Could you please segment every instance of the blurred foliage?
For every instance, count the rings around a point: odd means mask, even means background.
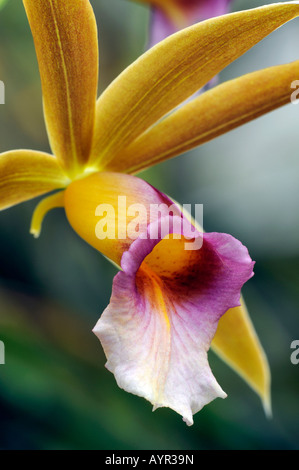
[[[244,241],[257,263],[254,277],[243,290],[256,328],[269,358],[273,377],[273,420],[267,421],[257,396],[230,369],[211,353],[210,360],[215,376],[228,395],[226,400],[216,400],[195,416],[195,425],[189,429],[172,410],[160,409],[153,414],[149,403],[118,389],[113,376],[104,367],[105,359],[102,348],[91,330],[109,301],[115,269],[109,262],[78,238],[68,225],[62,210],[54,211],[47,216],[41,238],[35,241],[28,233],[31,215],[37,201],[30,202],[0,213],[0,338],[6,345],[6,364],[0,367],[0,448],[5,449],[227,449],[298,449],[299,432],[298,419],[299,368],[290,363],[290,343],[299,337],[298,313],[299,309],[299,259],[297,193],[297,169],[296,137],[299,109],[289,106],[184,156],[145,172],[144,178],[182,203],[203,203],[205,210],[205,229],[229,232]],[[5,82],[6,104],[0,107],[1,151],[17,148],[31,148],[49,151],[43,119],[40,82],[32,38],[22,4],[19,0],[10,0],[0,14],[0,79]],[[149,14],[148,8],[125,0],[92,0],[99,28],[100,66],[100,91],[144,50]],[[298,39],[298,21],[283,28],[223,72],[220,79],[227,79],[254,69],[296,59]],[[234,9],[259,6],[261,1],[235,1]]]

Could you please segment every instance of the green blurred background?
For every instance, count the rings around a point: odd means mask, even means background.
[[[203,203],[205,230],[231,233],[245,243],[256,262],[255,276],[243,290],[256,329],[268,356],[272,372],[273,420],[266,419],[259,399],[242,380],[211,352],[209,358],[215,376],[229,397],[225,400],[216,400],[195,416],[195,426],[188,428],[174,412],[163,408],[152,413],[150,404],[119,389],[112,375],[104,368],[105,358],[100,344],[91,331],[109,301],[115,268],[74,233],[66,221],[63,210],[54,211],[47,216],[40,239],[34,240],[29,234],[30,219],[37,201],[29,202],[0,213],[0,338],[6,345],[6,365],[0,365],[0,449],[137,449],[166,450],[221,449],[299,449],[299,367],[290,363],[290,343],[299,337],[299,222],[298,213],[299,189],[298,128],[299,106],[289,105],[185,155],[143,173],[142,177],[183,204]],[[23,147],[49,151],[42,113],[41,89],[33,42],[21,0],[10,0],[0,11],[0,78],[6,85],[6,104],[0,106],[0,152]],[[125,0],[92,0],[99,28],[100,64],[100,91],[144,50],[149,17],[148,8]],[[295,20],[273,34],[220,74],[221,81],[261,68],[298,59],[299,21]],[[235,10],[258,6],[265,2],[243,0],[232,3]]]

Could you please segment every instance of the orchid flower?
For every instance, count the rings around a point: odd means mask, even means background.
[[[70,223],[79,235],[121,267],[122,271],[115,276],[109,307],[103,313],[94,330],[101,342],[108,359],[107,368],[115,375],[118,385],[127,391],[146,398],[157,408],[168,407],[182,415],[187,424],[193,424],[192,416],[216,397],[226,398],[226,394],[217,383],[208,364],[207,353],[216,331],[219,319],[228,309],[239,306],[241,286],[253,275],[253,263],[246,248],[230,235],[213,233],[203,234],[190,225],[177,206],[163,194],[135,176],[106,172],[91,175],[78,181],[67,188],[65,196],[65,208]],[[107,237],[94,237],[94,208],[101,206],[107,213],[107,221],[99,221],[100,229],[104,223],[109,228]],[[124,212],[119,205],[119,193],[130,206],[132,210],[127,221],[122,220]],[[115,225],[128,236],[120,241],[115,235]],[[133,232],[138,224],[136,237],[129,236],[128,228],[132,225]],[[147,213],[154,206],[160,208],[159,219],[156,213]],[[201,243],[194,249],[188,249],[196,241]],[[135,210],[139,214],[135,221]],[[114,208],[110,214],[109,207]]]
[[[142,3],[150,4],[152,8],[151,27],[149,45],[151,47],[174,33],[182,29],[201,21],[228,13],[231,0],[136,0]]]
[[[276,4],[212,19],[181,31],[155,46],[124,71],[97,100],[98,68],[97,26],[89,0],[23,0],[33,35],[41,75],[45,120],[53,155],[33,150],[17,150],[0,154],[0,208],[3,209],[61,188],[40,202],[33,215],[31,232],[38,237],[45,214],[54,207],[64,207],[69,222],[80,236],[114,262],[122,270],[115,276],[111,301],[95,329],[107,355],[109,368],[122,388],[147,398],[155,407],[168,406],[180,413],[188,424],[192,424],[192,415],[215,397],[225,395],[210,371],[207,360],[207,354],[211,341],[215,351],[247,381],[261,397],[265,405],[269,407],[269,371],[267,362],[243,303],[239,306],[240,288],[252,275],[253,264],[245,247],[227,234],[204,234],[198,229],[184,227],[185,216],[176,204],[172,211],[148,222],[146,216],[151,205],[173,206],[170,199],[132,174],[179,154],[288,102],[290,83],[299,75],[299,61],[252,73],[216,87],[170,114],[173,109],[225,67],[278,27],[299,15],[299,2]],[[95,228],[99,220],[97,208],[100,203],[113,208],[111,219],[122,231],[129,226],[121,220],[116,202],[124,195],[131,204],[142,203],[146,210],[139,224],[143,229],[135,240],[127,237],[97,237]],[[146,237],[163,219],[169,222],[169,232],[154,238]],[[202,249],[195,251],[184,250],[182,246],[192,239],[202,239]]]

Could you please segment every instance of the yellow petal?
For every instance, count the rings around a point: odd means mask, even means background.
[[[98,79],[98,52],[96,23],[90,3],[86,0],[23,0],[33,35],[39,66],[42,84],[44,103],[44,111],[49,137],[53,152],[57,157],[62,165],[70,174],[74,174],[79,166],[84,164],[88,159],[94,124],[95,108]]]
[[[0,155],[0,210],[4,209],[56,189],[64,187],[69,183],[69,180],[57,162],[56,158],[46,153],[22,150],[18,150],[4,153]]]
[[[43,221],[45,217],[49,211],[56,208],[60,208],[64,207],[64,191],[59,191],[61,192],[56,193],[45,198],[38,204],[33,214],[31,223],[30,232],[35,238],[39,237],[41,230]]]
[[[245,304],[243,299],[241,299],[241,306],[228,310],[224,316],[220,319],[217,331],[212,343],[212,349],[245,380],[260,397],[263,403],[266,414],[271,417],[271,400],[270,383],[271,379],[269,365],[265,354],[252,324]]]
[[[299,76],[299,60],[290,64],[273,67],[249,74],[222,84],[206,92],[194,100],[190,102],[156,125],[137,139],[126,149],[108,164],[108,169],[112,171],[125,171],[129,173],[134,173],[141,170],[187,151],[285,104],[289,103],[292,91],[290,87],[292,82]]]
[[[139,3],[151,5],[152,7],[156,7],[163,11],[167,15],[169,19],[177,24],[177,26],[182,28],[191,24],[191,21],[188,21],[188,16],[185,11],[189,12],[194,10],[194,6],[199,8],[199,5],[190,4],[184,5],[184,0],[183,2],[179,2],[175,0],[137,0]],[[195,21],[192,22],[195,23]]]
[[[190,96],[205,84],[220,71],[273,31],[286,22],[299,15],[299,3],[288,2],[270,5],[251,10],[226,15],[205,21],[179,32],[163,41],[143,55],[117,78],[100,97],[97,104],[95,133],[91,156],[95,165],[108,167],[110,160],[118,158],[118,154],[137,137],[163,116]],[[134,163],[139,164],[136,156]],[[117,168],[115,161],[112,168]]]

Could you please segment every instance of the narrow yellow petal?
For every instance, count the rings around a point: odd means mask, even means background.
[[[290,103],[291,93],[291,84],[299,75],[299,60],[295,62],[258,71],[224,83],[208,91],[179,109],[138,138],[126,149],[109,162],[107,169],[115,171],[124,171],[130,173],[134,173],[187,151],[283,105]]]
[[[85,163],[88,159],[93,132],[98,79],[98,55],[97,28],[92,8],[88,0],[23,0],[33,36],[38,60],[42,84],[44,103],[44,111],[49,137],[53,152],[67,171],[71,174],[75,173],[77,168]]]
[[[267,359],[250,319],[244,300],[242,298],[241,303],[241,307],[231,309],[220,319],[217,331],[212,343],[212,348],[214,352],[237,372],[260,397],[263,403],[266,415],[271,417],[271,399],[270,384],[271,380],[270,371]]]
[[[185,5],[183,0],[183,2],[179,2],[176,0],[137,0],[139,3],[151,5],[152,7],[156,7],[163,11],[167,16],[179,26],[181,25],[183,27],[191,24],[191,21],[188,22],[188,18],[189,17],[185,18],[186,14],[185,10],[190,11],[194,10],[194,5]],[[197,4],[195,7],[199,7]],[[195,23],[195,21],[192,22]]]
[[[47,197],[40,202],[36,208],[33,215],[30,229],[30,233],[36,238],[38,238],[40,234],[42,226],[43,221],[45,217],[49,211],[55,208],[59,208],[64,207],[64,190]]]
[[[17,151],[12,151],[0,154],[0,210],[5,209],[9,207],[59,188],[65,187],[69,183],[69,179],[59,165],[56,158],[50,155],[45,153],[26,150],[19,150]]]
[[[117,78],[100,97],[97,104],[95,132],[91,155],[91,160],[95,165],[108,167],[110,161],[134,140],[162,117],[204,85],[220,71],[281,25],[299,15],[299,3],[288,2],[270,5],[251,10],[234,13],[205,21],[185,29],[166,39],[143,55]],[[138,157],[133,164],[138,165]],[[118,165],[114,162],[114,169]]]

